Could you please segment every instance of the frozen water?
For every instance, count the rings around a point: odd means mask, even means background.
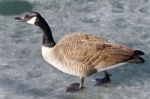
[[[0,99],[150,99],[150,65],[149,67],[150,53],[149,49],[150,47],[150,0],[82,0],[19,0],[0,0]],[[94,79],[97,76],[103,77],[102,73],[86,78],[85,85],[86,89],[80,92],[72,93],[65,93],[65,87],[71,83],[79,81],[77,77],[72,76],[62,73],[46,63],[41,56],[41,49],[42,35],[41,30],[34,26],[15,22],[14,17],[23,14],[29,11],[37,11],[43,15],[48,22],[52,29],[55,40],[59,40],[63,36],[72,32],[76,32],[80,31],[85,32],[116,42],[121,43],[133,48],[137,49],[142,50],[146,53],[145,57],[146,63],[139,65],[129,64],[108,71],[112,74],[112,84],[108,88],[102,87],[98,87],[92,86],[95,84]]]

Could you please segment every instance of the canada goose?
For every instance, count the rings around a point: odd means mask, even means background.
[[[45,20],[39,13],[35,12],[29,12],[23,17],[15,17],[16,21],[19,21],[24,22],[38,26],[42,29],[44,34],[43,35],[42,55],[45,60],[50,64],[59,70],[65,73],[73,75],[80,77],[81,81],[80,84],[76,83],[72,84],[68,87],[66,91],[70,91],[70,92],[74,91],[78,91],[84,88],[83,85],[85,76],[89,76],[99,71],[104,71],[105,73],[105,78],[101,79],[97,79],[97,84],[101,83],[110,82],[109,74],[108,74],[106,70],[111,69],[118,66],[120,66],[116,64],[127,63],[144,63],[144,59],[139,56],[144,55],[144,52],[126,47],[122,45],[116,44],[109,41],[98,38],[92,35],[87,34],[83,33],[75,33],[65,36],[60,40],[56,43],[53,38],[50,27],[49,26]]]

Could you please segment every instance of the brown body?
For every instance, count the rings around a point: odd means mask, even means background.
[[[121,45],[120,45],[101,39],[94,36],[82,33],[75,33],[64,37],[60,40],[57,43],[53,48],[42,48],[42,54],[45,60],[52,65],[63,72],[81,77],[84,77],[90,75],[94,73],[98,70],[103,71],[101,70],[106,70],[110,68],[113,68],[113,64],[114,65],[125,62],[133,58],[134,56],[134,50]]]

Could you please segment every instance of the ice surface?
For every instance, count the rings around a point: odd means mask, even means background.
[[[0,99],[150,99],[150,68],[149,64],[150,58],[150,14],[150,0],[21,0],[0,0],[0,9]],[[66,93],[65,90],[66,86],[73,82],[77,82],[80,80],[76,77],[72,76],[62,73],[46,63],[41,56],[41,49],[42,35],[41,30],[34,26],[21,23],[15,22],[14,17],[23,14],[28,11],[37,11],[42,14],[49,24],[53,32],[54,37],[56,41],[60,39],[63,36],[70,33],[80,31],[89,33],[112,41],[117,42],[136,49],[142,50],[146,53],[145,57],[146,63],[139,65],[130,64],[107,71],[112,74],[112,84],[108,88],[102,87],[98,87],[92,86],[96,83],[92,80],[97,76],[103,77],[103,73],[99,73],[90,77],[86,78],[85,85],[86,88],[83,91],[74,93]],[[7,7],[3,5],[7,5]]]

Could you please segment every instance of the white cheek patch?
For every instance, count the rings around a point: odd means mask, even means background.
[[[36,19],[38,18],[35,17],[31,18],[31,19],[27,21],[27,23],[32,24],[34,25],[36,21]]]

